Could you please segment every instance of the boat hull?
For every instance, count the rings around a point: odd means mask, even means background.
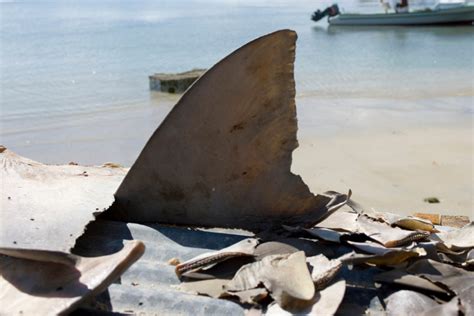
[[[373,14],[342,14],[330,19],[329,22],[332,25],[423,25],[446,24],[451,24],[472,23],[474,20],[474,6],[470,6],[466,7],[440,10],[413,12],[409,13]]]

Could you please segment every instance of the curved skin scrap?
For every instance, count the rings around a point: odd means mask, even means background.
[[[454,229],[450,231],[438,234],[439,239],[449,248],[458,249],[466,249],[474,247],[474,222],[472,222],[459,229]]]
[[[106,168],[94,166],[62,165],[47,165],[22,157],[5,148],[0,154],[0,247],[8,247],[66,252],[73,247],[77,238],[82,235],[87,224],[95,219],[94,213],[102,211],[111,206],[114,200],[113,195],[124,178],[127,170],[123,168]],[[29,255],[35,255],[30,250]]]
[[[302,250],[293,254],[277,255],[268,256],[259,261],[245,265],[238,271],[232,280],[227,286],[227,290],[236,292],[248,290],[256,288],[261,284],[265,286],[280,306],[284,306],[295,300],[309,300],[314,297],[315,288],[309,271],[307,267],[305,254]]]
[[[343,280],[339,280],[320,291],[316,291],[312,299],[305,301],[297,301],[291,306],[287,306],[283,308],[276,304],[270,305],[265,315],[271,316],[310,315],[334,315],[337,311],[344,297],[346,286],[346,282]]]
[[[400,227],[404,229],[411,230],[421,230],[431,232],[437,232],[437,231],[432,222],[424,219],[412,216],[403,216],[396,214],[388,212],[382,212],[364,208],[363,206],[352,200],[348,200],[347,204],[350,208],[358,214],[364,215],[375,220],[380,221],[380,220],[390,225]]]
[[[125,244],[123,249],[111,255],[96,257],[82,257],[64,254],[63,257],[74,256],[75,265],[58,263],[58,253],[45,251],[43,255],[35,254],[35,260],[24,259],[30,257],[31,253],[21,254],[22,250],[17,248],[15,256],[0,256],[0,296],[1,308],[0,315],[51,315],[66,314],[73,311],[79,304],[89,297],[96,295],[104,290],[142,256],[145,247],[141,241],[133,241]]]
[[[421,230],[430,232],[435,233],[433,232],[438,232],[434,226],[430,221],[416,217],[408,216],[399,219],[390,224],[400,227],[404,229],[413,230]]]
[[[404,245],[409,244],[414,241],[417,241],[425,239],[429,236],[429,233],[424,231],[414,231],[404,230],[397,227],[391,227],[390,225],[373,220],[365,215],[362,215],[357,218],[358,232],[364,234],[388,248],[397,247]]]
[[[439,284],[443,284],[455,293],[459,295],[474,285],[474,272],[465,270],[451,265],[428,259],[423,259],[415,262],[409,266],[406,270],[408,273],[419,276],[429,280],[434,283]]]
[[[386,283],[390,283],[419,289],[434,292],[445,294],[449,294],[449,291],[445,287],[441,287],[430,281],[420,276],[408,274],[403,268],[386,271],[379,274],[374,277],[374,281],[379,282]]]
[[[432,308],[437,305],[436,301],[422,294],[412,291],[406,290],[402,290],[392,294],[385,299],[386,305],[386,311],[387,315],[419,315]]]
[[[436,315],[451,316],[455,316],[460,315],[459,302],[459,298],[457,297],[452,298],[448,303],[439,304],[434,300],[423,294],[406,290],[402,290],[392,294],[385,299],[386,305],[386,316],[410,315],[417,316],[432,316]],[[465,313],[465,315],[471,315],[466,313]]]
[[[56,251],[48,251],[32,249],[21,249],[17,248],[1,247],[0,250],[0,254],[5,255],[12,257],[31,260],[37,261],[57,263],[66,265],[73,266],[77,263],[77,256],[67,253]]]
[[[225,248],[218,251],[206,253],[200,255],[177,265],[175,269],[175,272],[178,277],[180,277],[185,274],[203,269],[208,269],[223,261],[236,257],[245,256],[253,256],[255,249],[258,244],[258,239],[253,238],[249,238],[241,241],[237,243]]]
[[[289,225],[303,224],[309,227],[345,203],[347,196],[343,195],[333,197],[321,195],[314,196],[300,177],[291,173],[292,152],[298,145],[296,137],[297,127],[295,99],[294,67],[296,32],[289,30],[282,30],[259,38],[243,46],[215,65],[188,89],[150,139],[115,194],[115,203],[106,216],[118,220],[137,222],[154,222],[211,227],[235,227],[258,231],[278,226],[283,222]]]
[[[310,266],[311,276],[315,286],[316,291],[324,289],[334,278],[342,268],[342,262],[336,259],[331,260],[321,254],[321,255],[310,257],[307,258],[307,262]]]

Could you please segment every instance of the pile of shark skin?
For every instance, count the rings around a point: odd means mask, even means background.
[[[45,315],[68,314],[106,289],[145,253],[145,244],[139,240],[128,240],[118,252],[96,257],[85,257],[72,252],[77,239],[88,234],[87,225],[99,218],[129,223],[156,223],[179,226],[246,230],[252,234],[236,244],[181,262],[181,258],[169,258],[181,282],[177,287],[180,291],[232,301],[243,306],[249,315],[337,314],[348,285],[340,270],[347,268],[355,274],[357,267],[377,267],[380,271],[375,277],[376,282],[392,289],[382,300],[382,305],[371,314],[391,315],[474,315],[474,223],[458,228],[436,226],[424,219],[366,209],[351,199],[352,191],[345,194],[334,192],[313,195],[301,178],[290,171],[293,150],[298,146],[294,74],[296,33],[290,30],[281,30],[259,38],[241,47],[216,64],[188,89],[149,140],[132,167],[128,169],[111,164],[101,166],[47,165],[22,157],[2,146],[0,150],[1,203],[0,218],[0,315]]]

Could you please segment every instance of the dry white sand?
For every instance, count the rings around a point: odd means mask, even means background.
[[[313,129],[304,127],[299,139],[300,147],[294,152],[292,171],[300,175],[314,193],[332,190],[343,192],[352,189],[353,199],[368,208],[408,215],[417,212],[437,213],[447,215],[465,215],[474,218],[474,137],[472,123],[472,114],[454,121],[447,120],[424,120],[418,121],[409,115],[401,115],[402,120],[389,116],[384,112],[376,114],[372,112],[368,116],[377,121],[376,126],[368,126],[364,129],[359,129],[353,124],[340,127],[338,133],[318,133]],[[431,204],[423,201],[428,197],[437,197],[441,203]]]

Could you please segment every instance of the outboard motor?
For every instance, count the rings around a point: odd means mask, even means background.
[[[333,5],[327,8],[323,11],[319,10],[315,11],[312,16],[311,19],[316,22],[320,20],[326,16],[332,17],[338,15],[340,12],[338,7],[337,4],[333,4]]]

